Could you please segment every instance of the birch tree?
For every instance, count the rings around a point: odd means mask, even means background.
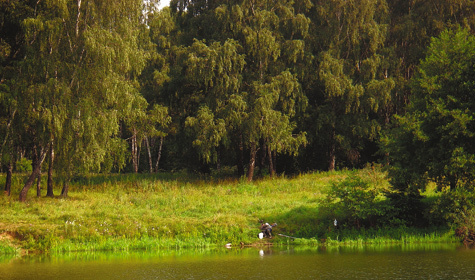
[[[18,114],[19,95],[24,85],[19,77],[19,64],[24,55],[24,34],[21,25],[22,21],[33,13],[33,10],[29,7],[25,1],[2,1],[0,4],[0,13],[1,17],[0,26],[0,167],[5,166],[6,171],[5,194],[11,195],[11,185],[15,160],[15,150],[21,146],[17,138],[16,122]]]
[[[214,132],[208,136],[215,140],[202,152],[208,160],[210,148],[216,147],[225,140],[225,134],[239,140],[238,145],[245,147],[249,150],[248,181],[253,179],[258,149],[268,160],[271,176],[275,173],[275,154],[280,153],[297,153],[298,147],[305,143],[305,133],[297,131],[293,118],[298,110],[305,107],[306,100],[303,95],[296,73],[292,73],[294,63],[303,59],[304,39],[308,31],[309,20],[301,13],[296,12],[293,1],[216,1],[203,6],[201,1],[190,1],[189,5],[201,10],[193,17],[194,30],[208,40],[221,42],[207,45],[203,42],[195,42],[190,49],[197,55],[188,60],[187,71],[192,82],[203,81],[197,88],[203,96],[197,117],[190,118],[187,124],[199,127],[198,132],[207,133]],[[214,29],[201,32],[200,25],[212,21],[219,22]],[[195,145],[204,145],[203,140],[195,141]],[[233,111],[229,108],[234,110],[235,114],[222,115]],[[204,133],[197,137],[206,137]],[[227,61],[220,56],[228,57]],[[194,51],[199,47],[201,51]]]
[[[143,2],[139,1],[108,1],[80,0],[72,2],[57,0],[36,3],[34,16],[25,20],[23,24],[28,44],[28,54],[23,67],[24,79],[30,82],[23,98],[22,119],[25,124],[25,130],[30,132],[32,142],[37,154],[33,172],[23,189],[19,200],[24,201],[33,179],[37,177],[48,152],[55,155],[56,169],[64,177],[62,195],[67,197],[69,180],[75,174],[92,170],[99,171],[113,149],[124,149],[124,145],[117,137],[119,130],[119,121],[132,110],[136,100],[141,98],[135,81],[145,64],[147,52],[138,45],[139,37],[144,28],[141,22]]]
[[[315,2],[315,8],[318,15],[315,19],[317,37],[323,40],[319,56],[318,77],[322,86],[324,103],[318,106],[318,133],[324,143],[328,143],[328,170],[334,170],[337,164],[337,153],[343,154],[347,158],[357,161],[365,140],[375,140],[380,129],[380,125],[372,115],[383,109],[390,100],[391,91],[394,87],[394,81],[387,74],[383,49],[387,33],[388,11],[386,1],[376,0],[355,1],[323,0]]]

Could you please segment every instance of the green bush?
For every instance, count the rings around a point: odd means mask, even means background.
[[[458,188],[451,191],[445,191],[431,206],[427,212],[426,216],[430,223],[436,225],[441,225],[439,223],[443,223],[443,225],[452,225],[463,226],[466,222],[463,220],[466,215],[475,208],[475,194],[471,191],[462,188]]]
[[[407,193],[395,192],[387,194],[388,202],[388,209],[392,209],[392,210],[386,218],[389,226],[405,226],[410,227],[414,226],[418,227],[427,226],[427,218],[422,214],[427,210],[427,205],[422,201],[423,197],[419,194],[411,193]]]
[[[358,176],[352,174],[345,179],[341,181],[331,183],[331,188],[328,194],[328,201],[332,203],[330,206],[335,214],[335,216],[338,220],[340,225],[351,227],[377,226],[378,218],[383,216],[387,213],[387,208],[383,202],[385,198],[380,189],[373,185],[367,180],[365,180]]]
[[[455,222],[457,228],[455,229],[456,236],[460,237],[464,242],[465,243],[473,244],[475,241],[475,209],[471,208],[473,209],[464,210],[460,211],[458,216],[456,217]]]
[[[23,158],[16,162],[16,171],[19,172],[31,172],[32,170],[32,161],[25,158]]]

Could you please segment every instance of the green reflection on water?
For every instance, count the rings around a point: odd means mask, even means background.
[[[294,246],[252,248],[230,248],[149,251],[107,252],[83,252],[54,255],[28,256],[19,258],[0,258],[0,279],[164,279],[314,279],[372,278],[383,279],[397,278],[402,279],[439,279],[448,278],[475,279],[475,269],[469,270],[465,269],[475,266],[475,251],[453,244],[428,243],[420,244],[369,245],[320,247]]]
[[[144,260],[160,258],[186,258],[213,256],[225,256],[229,257],[236,256],[240,257],[259,252],[272,252],[313,253],[353,253],[376,252],[388,252],[395,251],[400,252],[423,251],[443,251],[456,250],[462,246],[458,243],[427,243],[413,244],[368,244],[364,245],[358,244],[354,245],[318,247],[301,245],[297,246],[273,246],[257,247],[235,248],[199,248],[172,250],[147,251],[143,250],[133,251],[98,251],[76,252],[53,254],[19,256],[7,255],[0,255],[0,263],[4,263],[19,260],[23,262],[54,262],[59,261],[63,262],[72,261],[101,261],[130,260],[137,259]]]

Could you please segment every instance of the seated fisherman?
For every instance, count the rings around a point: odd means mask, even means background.
[[[272,238],[272,228],[278,225],[275,223],[271,225],[268,224],[270,223],[262,223],[260,228],[262,233],[264,234],[264,237],[271,238]]]

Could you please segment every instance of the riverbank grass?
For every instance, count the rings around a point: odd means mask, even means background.
[[[19,203],[15,192],[9,197],[1,196],[2,216],[0,220],[0,234],[14,240],[10,243],[0,243],[0,252],[5,253],[20,249],[29,252],[55,252],[115,250],[150,250],[223,246],[230,243],[234,246],[258,245],[259,221],[278,222],[275,232],[297,237],[308,243],[315,239],[320,245],[325,238],[327,243],[382,242],[386,235],[375,232],[361,236],[361,231],[339,233],[331,232],[325,233],[326,228],[331,228],[333,217],[319,209],[332,182],[343,179],[351,173],[372,180],[381,188],[388,188],[383,173],[368,169],[357,171],[347,171],[305,174],[290,178],[283,177],[261,180],[250,183],[244,180],[229,180],[216,177],[194,178],[185,174],[127,175],[95,176],[79,178],[70,186],[69,198],[58,198],[33,197],[31,192],[27,203]],[[444,240],[447,233],[440,234],[434,232],[432,237],[420,237],[403,228],[408,234],[402,242],[418,242]],[[270,242],[277,244],[299,243],[277,235]]]

